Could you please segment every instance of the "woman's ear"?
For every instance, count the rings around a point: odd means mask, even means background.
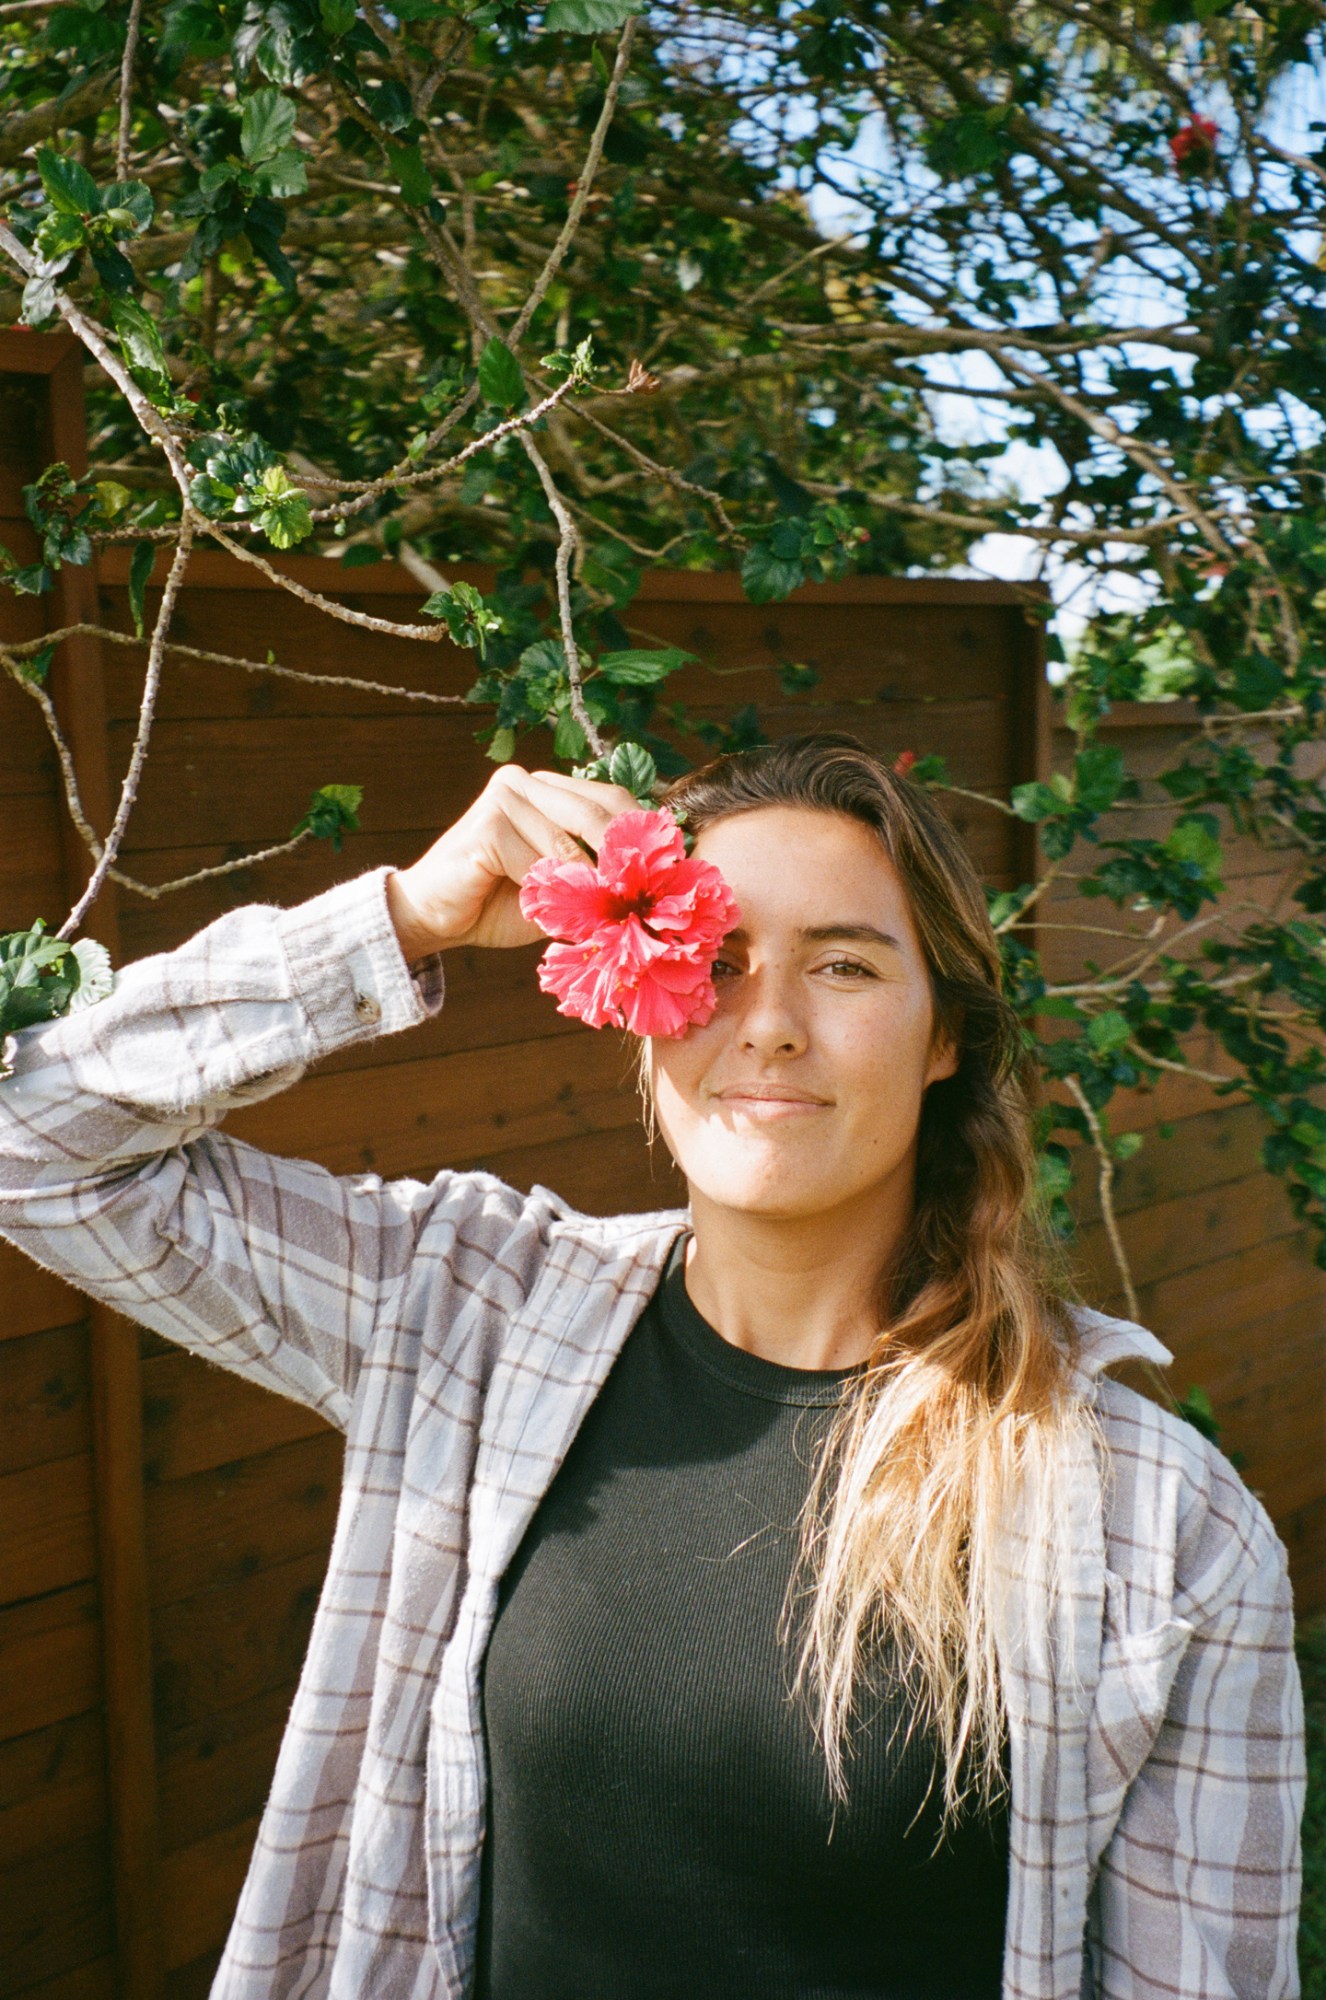
[[[960,1038],[961,1021],[949,1025],[937,1018],[933,1035],[925,1079],[925,1086],[952,1076],[960,1064],[962,1053]]]

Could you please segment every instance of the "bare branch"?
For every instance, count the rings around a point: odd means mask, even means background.
[[[638,16],[631,16],[621,32],[613,68],[574,194],[563,226],[508,336],[508,343],[513,349],[517,347],[577,234],[599,165],[638,27]]]
[[[1139,1316],[1138,1299],[1115,1213],[1113,1195],[1116,1165],[1097,1114],[1087,1097],[1077,1076],[1069,1075],[1065,1080],[1068,1089],[1086,1120],[1098,1163],[1098,1190],[1103,1222],[1119,1275],[1129,1317],[1135,1322]]]
[[[140,31],[142,0],[131,0],[131,4],[121,65],[119,87],[119,117],[116,150],[116,166],[117,180],[124,181],[129,178],[129,153],[132,111],[131,103],[134,65]]]
[[[359,692],[379,694],[432,705],[464,705],[467,697],[404,687],[351,676],[312,673],[283,666],[273,661],[257,661],[167,640],[165,647],[166,654],[207,664],[227,665],[255,675],[270,675],[312,685],[344,688]],[[15,660],[30,657],[70,637],[85,635],[119,646],[142,647],[150,641],[114,628],[88,623],[77,623],[42,633],[37,639],[6,645],[5,654]]]
[[[112,826],[86,886],[56,935],[63,940],[73,935],[96,898],[117,855],[137,793],[146,757],[163,663],[166,638],[191,551],[193,536],[193,514],[187,507],[181,522],[180,538],[163,591],[149,651],[136,735]]]
[[[93,115],[114,97],[118,86],[117,72],[108,69],[88,78],[64,95],[26,111],[7,113],[0,134],[0,166],[10,165],[43,141]]]
[[[570,563],[579,546],[579,535],[573,518],[545,461],[527,432],[521,432],[521,442],[536,471],[549,506],[558,524],[559,538],[555,567],[559,620],[567,669],[572,711],[596,757],[605,755],[606,745],[589,715],[584,701],[579,654],[575,637],[570,598]]]

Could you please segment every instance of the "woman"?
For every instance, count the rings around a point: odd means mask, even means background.
[[[1143,1330],[1062,1304],[1041,1265],[1030,1210],[1027,1077],[978,883],[963,850],[927,797],[847,738],[810,738],[717,761],[671,795],[742,910],[716,966],[713,1019],[642,1051],[655,1119],[689,1184],[690,1213],[593,1219],[475,1173],[388,1184],[262,1155],[213,1129],[227,1108],[280,1090],[331,1049],[411,1025],[440,1006],[447,948],[527,943],[517,887],[536,858],[579,855],[632,800],[613,787],[508,768],[412,868],[369,875],[291,910],[237,910],[173,953],[128,967],[113,998],[22,1037],[4,1109],[0,1226],[12,1242],[145,1324],[321,1411],[347,1432],[344,1492],[327,1579],[246,1885],[213,1993],[220,2000],[332,1995],[337,2000],[641,2000],[688,1995],[1077,2000],[1079,1995],[1292,1996],[1302,1732],[1283,1553],[1262,1509],[1197,1432],[1107,1378],[1110,1362],[1165,1353]]]

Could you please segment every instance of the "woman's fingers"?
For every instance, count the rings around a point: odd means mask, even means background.
[[[573,832],[543,811],[537,800],[517,781],[503,788],[497,834],[498,855],[511,880],[519,882],[530,865],[537,859],[547,857],[559,861],[585,859],[585,851]]]
[[[521,773],[525,795],[547,819],[563,830],[597,850],[607,825],[623,811],[638,808],[638,801],[623,787],[592,781],[569,778],[555,772]]]

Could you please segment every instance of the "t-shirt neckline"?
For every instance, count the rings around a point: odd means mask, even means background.
[[[693,1361],[740,1393],[786,1404],[827,1407],[839,1402],[844,1385],[859,1372],[862,1364],[849,1369],[815,1370],[784,1365],[732,1345],[707,1321],[692,1301],[685,1285],[686,1248],[691,1232],[683,1231],[674,1241],[655,1296],[665,1329]]]

